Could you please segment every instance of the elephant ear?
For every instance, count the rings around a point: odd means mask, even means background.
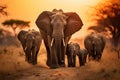
[[[40,30],[41,30],[48,34],[52,33],[52,29],[49,27],[51,26],[50,23],[51,25],[50,21],[50,17],[53,13],[49,11],[43,11],[38,17],[36,21],[36,24],[39,29]]]
[[[67,17],[68,15],[67,24],[65,28],[65,32],[64,30],[65,34],[64,32],[65,36],[65,37],[69,36],[73,34],[79,30],[80,30],[83,24],[82,20],[81,19],[78,14],[77,14],[74,12],[70,12],[68,13],[64,13]]]
[[[17,36],[18,40],[22,41],[23,39],[24,41],[27,31],[21,30],[18,34]]]

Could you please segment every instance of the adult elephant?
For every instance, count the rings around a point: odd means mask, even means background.
[[[32,65],[37,64],[37,55],[40,48],[41,42],[42,42],[42,38],[39,32],[34,30],[30,30],[26,31],[22,30],[18,33],[18,36],[17,36],[21,43],[24,51],[25,53],[26,61],[29,61],[27,62],[34,64]]]
[[[44,42],[47,52],[47,62],[46,62],[49,67],[52,68],[57,68],[63,66],[65,66],[65,59],[64,61],[66,51],[66,47],[69,40],[70,39],[72,34],[73,34],[79,30],[80,30],[83,24],[80,18],[77,13],[71,12],[65,13],[61,10],[57,10],[55,8],[52,12],[50,11],[43,11],[38,17],[36,21],[36,24],[38,27],[44,40]]]
[[[104,37],[97,33],[92,33],[86,37],[84,41],[85,48],[86,48],[88,52],[88,57],[90,61],[91,59],[99,61],[100,60],[105,46],[106,42],[104,38],[102,38]]]

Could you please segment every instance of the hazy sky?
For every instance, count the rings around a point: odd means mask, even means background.
[[[30,24],[32,28],[37,28],[36,24],[35,26],[35,21],[39,14],[43,11],[48,10],[50,11],[54,9],[54,8],[59,9],[63,9],[64,12],[74,12],[78,13],[82,20],[83,20],[84,26],[83,25],[84,29],[83,30],[79,31],[76,35],[80,33],[83,33],[84,35],[84,30],[87,26],[88,23],[89,25],[89,21],[88,20],[90,16],[89,17],[89,12],[90,12],[92,11],[88,8],[91,6],[93,6],[99,3],[102,0],[0,0],[0,4],[5,5],[8,7],[7,10],[9,14],[9,16],[7,17],[3,17],[6,18],[19,19],[29,21],[31,21],[31,24]],[[4,19],[2,18],[1,18],[2,20]]]

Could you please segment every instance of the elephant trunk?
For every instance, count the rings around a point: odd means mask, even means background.
[[[55,53],[57,58],[58,64],[61,64],[62,62],[62,51],[61,53],[62,46],[65,46],[65,43],[63,34],[57,33],[52,36],[51,44],[51,48],[54,44],[55,46]]]
[[[61,53],[61,48],[62,38],[58,35],[56,36],[55,37],[55,45],[56,51],[55,51],[57,55],[58,63],[61,61],[61,56],[62,58]]]

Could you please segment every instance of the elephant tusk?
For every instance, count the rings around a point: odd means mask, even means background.
[[[52,38],[51,45],[52,46],[53,46],[54,38]]]
[[[63,40],[63,44],[65,47],[65,42],[63,37],[62,42]]]

